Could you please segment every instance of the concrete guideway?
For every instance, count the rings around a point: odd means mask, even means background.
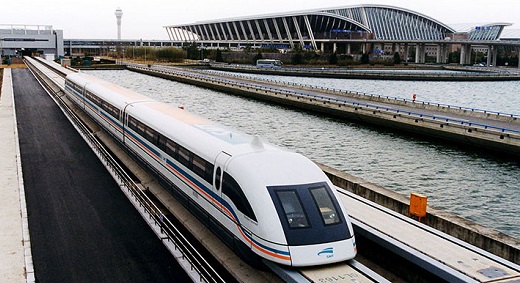
[[[345,119],[392,128],[398,130],[447,140],[458,143],[470,145],[502,153],[520,156],[520,115],[507,114],[467,108],[405,100],[379,96],[373,96],[352,92],[301,85],[287,84],[280,82],[268,80],[256,80],[242,76],[235,76],[212,72],[202,72],[197,70],[174,68],[159,66],[148,67],[140,65],[127,65],[128,69],[133,71],[208,88],[232,94],[251,97],[257,99],[316,112]]]
[[[12,74],[11,69],[4,69],[0,106],[0,208],[0,223],[2,223],[0,231],[0,277],[7,282],[35,282],[29,235],[25,197],[21,167],[21,162],[18,142],[18,138],[13,91]]]
[[[520,80],[520,72],[516,69],[512,72],[503,72],[493,69],[488,72],[484,71],[488,69],[468,69],[464,73],[462,67],[456,71],[452,71],[451,73],[405,72],[405,70],[392,72],[386,71],[345,69],[335,68],[290,68],[286,67],[277,69],[259,68],[254,66],[232,65],[217,63],[212,63],[211,68],[217,70],[257,74],[308,77],[338,78],[343,79],[363,79],[392,80],[445,81],[513,81]]]
[[[357,235],[376,238],[375,242],[389,249],[395,249],[398,254],[449,282],[517,282],[520,278],[520,266],[510,262],[456,239],[416,221],[371,202],[342,189],[338,189],[341,199],[348,209],[349,213],[353,220],[353,224],[357,229]]]

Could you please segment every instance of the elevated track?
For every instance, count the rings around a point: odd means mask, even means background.
[[[320,113],[340,118],[394,129],[462,144],[493,151],[502,154],[520,156],[520,115],[417,101],[379,95],[374,95],[343,90],[296,84],[292,84],[271,80],[256,80],[246,76],[217,72],[208,72],[190,69],[159,66],[127,65],[128,69],[133,71],[238,95]]]

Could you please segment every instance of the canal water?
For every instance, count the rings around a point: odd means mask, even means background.
[[[359,177],[405,195],[415,192],[428,196],[429,204],[520,239],[520,161],[500,159],[485,151],[471,150],[449,144],[395,133],[381,129],[317,115],[209,90],[127,71],[91,71],[89,73],[159,100],[178,106],[184,106],[187,110],[212,120],[250,134],[259,135],[270,142],[303,154],[311,159]],[[251,75],[252,76],[398,97],[410,99],[415,92],[419,100],[511,113],[520,115],[520,82],[420,82],[278,77]]]

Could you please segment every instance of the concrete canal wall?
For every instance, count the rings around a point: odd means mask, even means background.
[[[422,222],[427,225],[445,233],[517,264],[520,264],[520,240],[506,235],[497,231],[477,224],[442,210],[439,210],[432,207],[428,207],[426,216]],[[337,170],[322,164],[318,164],[331,180],[333,184],[337,186],[404,215],[409,216],[409,198],[401,194],[397,193],[376,185],[365,180]]]
[[[480,127],[445,119],[432,119],[428,117],[423,117],[411,111],[404,111],[381,107],[375,107],[360,103],[354,104],[335,99],[323,99],[318,91],[316,96],[305,96],[268,87],[264,88],[255,87],[244,84],[237,84],[224,80],[211,80],[207,78],[187,75],[174,74],[148,68],[134,67],[128,67],[130,70],[154,76],[237,95],[244,96],[288,106],[316,112],[345,119],[386,127],[390,127],[399,130],[450,141],[479,147],[511,155],[520,156],[520,134],[510,133],[504,133],[496,129]],[[455,109],[452,111],[465,111]],[[447,110],[442,108],[443,112]]]
[[[388,72],[360,71],[355,71],[342,69],[326,68],[321,69],[317,68],[308,69],[298,68],[264,69],[248,66],[240,66],[217,63],[211,65],[211,69],[219,70],[246,73],[290,76],[303,77],[320,77],[331,78],[354,79],[375,79],[380,80],[433,81],[511,81],[520,80],[520,74],[516,73],[464,73],[462,72],[449,74],[439,73],[426,73],[418,74],[414,73],[396,72],[392,73]]]

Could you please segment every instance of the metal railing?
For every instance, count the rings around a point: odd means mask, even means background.
[[[417,71],[411,72],[407,70],[387,70],[383,71],[379,70],[362,70],[338,68],[306,68],[286,67],[274,69],[260,69],[254,66],[227,64],[213,64],[210,66],[225,70],[260,71],[267,71],[274,74],[283,75],[288,73],[313,74],[352,75],[370,77],[382,77],[390,75],[403,78],[410,77],[439,78],[520,78],[520,72],[510,72],[505,70],[490,72],[480,72],[471,69],[468,71],[452,71],[448,70],[443,72],[422,71]]]
[[[366,107],[375,110],[383,110],[390,113],[397,114],[403,114],[419,118],[427,118],[432,120],[441,121],[448,123],[453,123],[458,125],[482,128],[488,130],[495,130],[504,133],[520,134],[520,130],[512,129],[477,123],[466,120],[436,115],[425,114],[411,111],[406,111],[394,108],[367,103],[363,103],[344,99],[335,98],[278,88],[250,83],[241,82],[194,73],[185,71],[178,69],[155,67],[150,68],[138,65],[132,65],[131,68],[139,68],[144,70],[148,70],[189,78],[196,79],[202,81],[235,86],[241,88],[250,88],[255,90],[289,95],[318,100],[325,102],[334,102],[339,104],[348,105],[355,107]],[[507,115],[511,117],[520,117],[519,115],[501,113],[492,111],[480,110],[484,113],[493,113],[499,115]],[[461,110],[466,108],[460,107]],[[440,106],[443,104],[436,104]]]
[[[341,94],[345,94],[358,95],[370,99],[375,98],[406,102],[439,107],[444,107],[450,109],[466,110],[472,112],[477,112],[485,114],[491,114],[501,116],[516,118],[520,118],[519,114],[508,113],[497,111],[453,105],[443,103],[431,102],[419,100],[415,100],[392,96],[377,94],[372,94],[363,92],[319,86],[307,84],[290,82],[275,80],[267,78],[254,78],[254,80],[258,80],[280,85],[289,85],[301,88],[306,88],[313,89]],[[253,77],[241,74],[227,73],[222,73],[221,71],[205,70],[204,72],[217,74],[244,79],[252,80]]]

